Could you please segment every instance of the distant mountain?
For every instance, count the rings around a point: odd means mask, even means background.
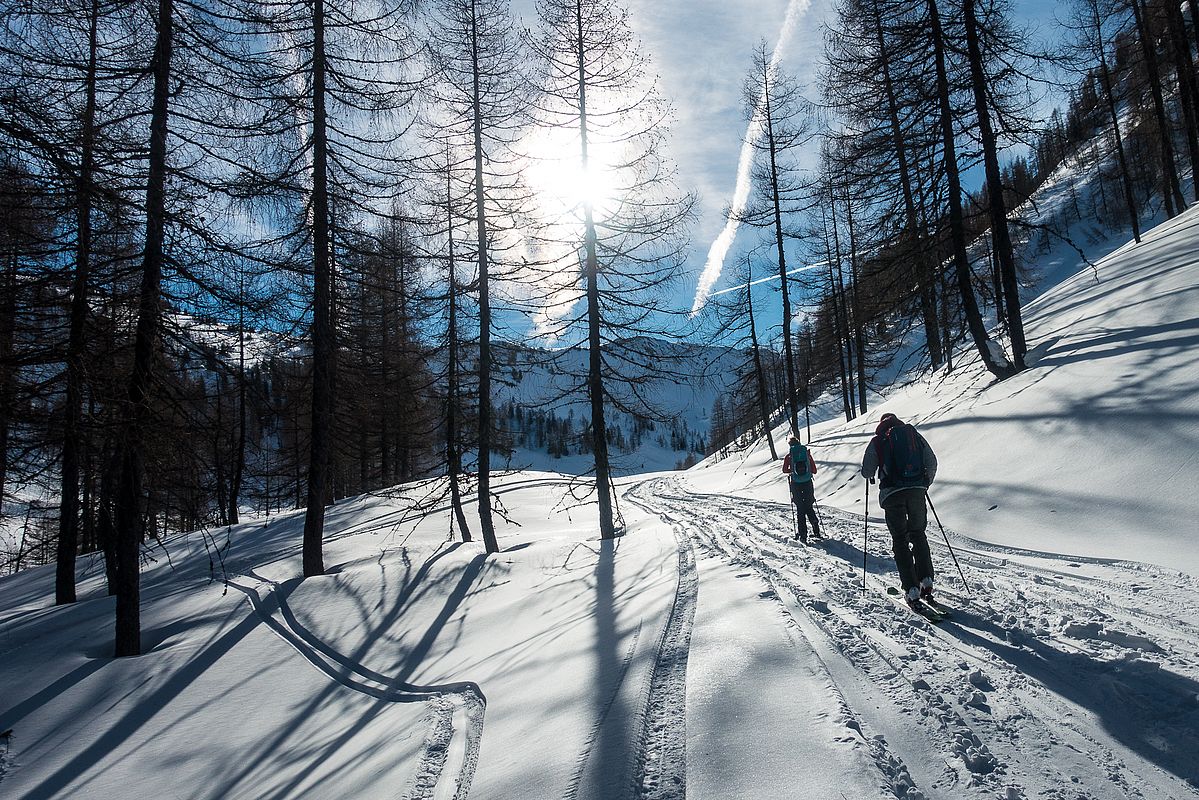
[[[729,348],[637,337],[615,343],[605,351],[607,367],[606,385],[615,400],[607,405],[606,418],[615,473],[628,474],[676,469],[692,465],[705,455],[710,427],[710,412],[716,399],[730,392],[744,355]],[[496,347],[495,391],[493,395],[502,446],[511,453],[508,463],[513,468],[531,468],[581,474],[592,468],[589,400],[586,390],[588,355],[586,349],[559,351],[510,345]]]

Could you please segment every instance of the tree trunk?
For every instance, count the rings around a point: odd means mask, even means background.
[[[812,355],[814,351],[814,345],[811,325],[805,328],[806,355],[804,373],[804,400],[806,435],[805,441],[811,441],[811,415],[810,411],[812,366]]]
[[[1024,369],[1024,356],[1027,350],[1015,260],[1008,224],[996,138],[991,122],[987,98],[986,76],[980,48],[974,0],[963,0],[962,7],[966,32],[967,50],[979,135],[983,150],[984,167],[988,192],[988,205],[993,246],[999,269],[1004,296],[1004,306],[1014,370],[1018,372]]]
[[[462,467],[458,428],[458,404],[459,400],[457,296],[456,267],[454,244],[454,228],[452,204],[452,191],[448,169],[450,162],[447,155],[447,199],[448,265],[447,395],[446,410],[446,456],[453,514],[464,542],[472,542],[472,536],[465,517],[459,483]]]
[[[168,120],[173,39],[173,0],[158,0],[156,42],[152,67],[154,79],[146,202],[146,230],[132,373],[128,389],[121,447],[120,478],[116,493],[113,554],[116,588],[115,657],[140,655],[140,578],[139,551],[145,536],[143,483],[145,466],[145,438],[150,421],[150,404],[160,320],[160,292],[164,258]]]
[[[1132,7],[1150,84],[1159,136],[1159,145],[1162,162],[1162,195],[1167,217],[1171,218],[1184,209],[1186,205],[1181,192],[1170,132],[1170,123],[1166,108],[1152,31],[1141,0],[1132,0]]]
[[[835,344],[839,386],[842,397],[843,413],[848,421],[852,418],[849,408],[849,393],[847,387],[846,370],[842,343],[839,304],[836,298],[836,280],[833,265],[834,258],[838,257],[839,253],[835,253],[829,237],[828,224],[825,219],[825,227],[826,269],[833,314],[833,340]]]
[[[609,458],[605,417],[605,396],[602,371],[601,310],[599,300],[599,266],[597,252],[597,239],[592,202],[589,197],[584,203],[585,286],[587,309],[589,360],[588,369],[588,388],[590,400],[596,486],[601,539],[615,538],[615,524],[613,515]],[[586,175],[589,167],[588,142],[587,80],[585,54],[583,48],[584,37],[581,5],[576,3],[580,153],[582,173]]]
[[[15,412],[16,393],[15,338],[18,279],[18,259],[15,242],[11,252],[0,253],[5,265],[4,288],[0,301],[0,512],[2,512],[7,485],[12,420]]]
[[[950,92],[946,64],[944,34],[935,0],[927,0],[932,38],[934,43],[936,80],[939,103],[944,165],[948,182],[949,220],[953,249],[953,259],[959,292],[968,327],[975,346],[986,369],[1001,380],[1015,374],[1009,365],[999,363],[991,352],[989,339],[985,330],[972,285],[972,277],[967,250],[961,187],[956,155]]]
[[[481,532],[487,553],[496,553],[499,549],[493,522],[490,486],[490,459],[493,410],[491,400],[491,316],[487,230],[485,208],[482,131],[481,89],[476,9],[472,1],[471,6],[471,38],[474,164],[475,172],[475,215],[478,251],[479,307],[478,420],[478,504]]]
[[[1193,179],[1199,166],[1199,133],[1197,127],[1199,112],[1199,83],[1196,79],[1195,68],[1185,30],[1186,24],[1178,2],[1169,2],[1164,5],[1179,88],[1179,100],[1183,115],[1188,152],[1192,173],[1192,189],[1194,198],[1199,201],[1199,180]]]
[[[394,444],[391,418],[394,411],[389,400],[391,388],[391,363],[394,346],[391,336],[393,322],[391,312],[393,304],[391,299],[397,291],[395,270],[388,265],[385,276],[379,276],[386,283],[387,291],[382,300],[380,312],[382,351],[379,358],[380,376],[380,385],[383,389],[378,394],[378,414],[380,438],[379,449],[379,472],[381,485],[393,485],[397,483],[392,455]]]
[[[330,443],[333,412],[332,384],[335,341],[332,320],[332,278],[329,211],[326,92],[325,27],[324,0],[313,0],[312,100],[313,104],[312,139],[312,196],[313,242],[312,406],[305,523],[303,535],[303,576],[310,577],[323,574],[323,529],[326,503],[330,495]]]
[[[852,301],[853,335],[856,358],[859,413],[863,415],[867,414],[867,390],[865,360],[866,352],[864,326],[859,289],[859,276],[855,228],[851,200],[847,192],[846,203],[849,238],[849,248],[852,288]]]
[[[245,329],[244,306],[239,311],[238,386],[238,427],[234,458],[234,466],[229,499],[228,522],[235,525],[240,522],[239,510],[246,457],[247,423],[247,393],[245,363]]]
[[[870,4],[874,12],[875,30],[889,120],[897,159],[902,194],[904,201],[906,226],[910,237],[909,241],[917,267],[917,277],[926,344],[932,369],[936,370],[941,364],[943,357],[937,325],[936,308],[935,274],[930,265],[928,255],[921,242],[906,148],[906,141],[899,115],[899,108],[890,68],[890,57],[885,38],[878,3]]]
[[[792,317],[781,215],[781,202],[777,161],[777,151],[773,124],[768,61],[763,72],[763,97],[771,182],[771,198],[773,209],[775,241],[779,271],[782,309],[782,331],[785,357],[786,399],[792,435],[798,435],[798,412],[796,404],[797,391],[791,330]]]
[[[89,12],[89,46],[85,80],[85,104],[80,127],[81,139],[81,161],[76,187],[76,225],[75,272],[73,281],[66,365],[65,414],[61,460],[59,530],[56,565],[56,603],[61,605],[76,601],[75,568],[79,542],[80,457],[82,446],[83,383],[85,374],[86,325],[92,242],[91,207],[91,189],[94,167],[94,148],[99,5],[97,0],[92,0]]]
[[[778,461],[778,456],[773,439],[768,404],[766,380],[762,362],[753,309],[751,284],[747,275],[746,295],[755,373],[758,392],[758,403],[765,437],[768,444],[773,461]]]
[[[228,524],[228,498],[223,448],[225,441],[224,412],[224,393],[226,381],[222,375],[216,381],[215,391],[216,413],[212,432],[213,436],[212,447],[215,489],[218,512],[218,523],[223,526]],[[184,526],[180,527],[184,530],[191,529]]]
[[[828,208],[822,211],[826,252],[826,266],[833,317],[833,337],[836,344],[836,354],[839,380],[845,418],[848,422],[853,418],[851,397],[844,345],[846,339],[843,335],[844,327],[842,323],[842,304],[840,300],[840,281],[837,276],[840,269],[841,250],[836,222],[835,201],[830,180],[826,187],[828,191]],[[829,239],[831,218],[831,240]]]
[[[82,504],[81,509],[81,552],[90,553],[99,550],[99,544],[96,531],[96,482],[95,447],[90,435],[82,438],[81,469]],[[94,396],[88,395],[88,417],[94,419],[96,409]]]
[[[1126,206],[1128,212],[1135,242],[1140,243],[1140,233],[1139,212],[1135,197],[1135,191],[1125,152],[1119,121],[1111,76],[1106,55],[1106,47],[1102,34],[1102,25],[1096,0],[1090,0],[1090,8],[1097,38],[1100,71],[1105,103],[1111,121],[1114,140]]]

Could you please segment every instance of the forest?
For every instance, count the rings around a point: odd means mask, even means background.
[[[116,606],[116,655],[139,653],[139,568],[167,534],[236,524],[243,515],[304,508],[304,575],[321,575],[324,510],[342,498],[411,481],[429,481],[429,502],[452,503],[455,535],[497,549],[491,476],[521,435],[548,449],[591,456],[587,500],[598,505],[601,536],[619,534],[611,463],[629,431],[610,427],[614,415],[709,453],[767,434],[782,419],[801,432],[805,408],[826,392],[838,396],[846,420],[867,412],[870,390],[902,368],[952,369],[955,346],[966,341],[997,381],[1020,373],[1036,343],[1025,340],[1021,298],[1037,250],[1066,239],[1070,220],[1032,222],[1028,198],[1062,165],[1099,175],[1100,193],[1066,212],[1140,237],[1142,219],[1187,209],[1183,177],[1199,158],[1196,0],[1073,0],[1051,50],[1041,50],[1003,0],[840,0],[828,22],[817,81],[801,86],[763,43],[746,57],[744,108],[754,154],[752,195],[734,213],[756,242],[695,316],[671,292],[690,279],[686,255],[697,195],[678,181],[669,149],[672,109],[618,0],[540,0],[528,28],[504,0],[369,0],[347,4],[237,0],[52,0],[3,3],[0,55],[0,506],[13,546],[0,555],[0,573],[54,562],[57,603],[74,603],[77,556],[100,551]],[[664,357],[663,341],[709,341],[739,355],[735,389],[717,400],[705,442],[675,427],[646,384],[705,380],[704,359]],[[514,352],[566,375],[540,416],[495,402],[501,370]],[[562,427],[570,404],[585,404],[586,423]],[[769,309],[751,286],[773,275]],[[1045,117],[1046,98],[1059,96],[1065,107]]]

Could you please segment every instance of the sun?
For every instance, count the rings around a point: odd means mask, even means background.
[[[531,145],[531,163],[526,171],[526,175],[538,215],[551,224],[581,224],[589,204],[594,222],[604,222],[617,210],[619,193],[615,178],[615,170],[605,158],[603,150],[591,149],[587,169],[582,166],[578,138],[556,130],[552,136],[544,135]]]

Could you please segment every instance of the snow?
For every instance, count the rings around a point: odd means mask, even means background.
[[[1199,315],[1199,267],[1192,257],[1199,232],[1199,211],[1194,209],[1144,234],[1142,245],[1122,247],[1091,270],[1086,267],[1026,306],[1027,339],[1036,347],[1032,368],[998,384],[974,361],[900,389],[852,423],[832,419],[814,427],[810,446],[821,469],[815,480],[818,502],[862,513],[864,483],[855,471],[881,413],[890,412],[917,426],[935,450],[941,468],[930,494],[946,526],[982,542],[1004,548],[1146,562],[1199,575],[1199,553],[1190,537],[1198,507],[1190,490],[1199,466]],[[707,491],[731,491],[750,497],[785,499],[785,487],[775,481],[768,454],[759,449],[740,459],[699,467],[691,483]],[[780,445],[786,431],[775,430]]]
[[[52,566],[0,578],[0,790],[5,798],[509,798],[892,798],[940,800],[1199,797],[1199,557],[1193,548],[1199,381],[1196,247],[1199,211],[1148,230],[1143,240],[1062,281],[1027,307],[1032,368],[999,384],[971,360],[888,394],[867,417],[846,424],[819,408],[811,439],[824,541],[798,544],[780,466],[759,443],[688,471],[626,476],[618,481],[622,537],[599,541],[594,508],[572,498],[586,479],[552,472],[518,472],[494,478],[508,518],[499,522],[500,553],[487,557],[478,543],[450,542],[450,510],[419,508],[431,487],[419,484],[341,501],[327,515],[324,576],[300,580],[301,511],[177,537],[145,550],[142,657],[110,659],[112,611],[98,559],[80,559],[80,603],[54,607]],[[886,529],[856,469],[874,423],[884,410],[916,423],[937,451],[941,468],[931,494],[946,530],[931,527],[938,590],[952,617],[935,627],[885,592],[897,582]]]
[[[712,554],[702,559],[704,599],[696,624],[698,633],[692,642],[688,680],[688,718],[715,722],[698,728],[689,739],[688,787],[698,797],[787,797],[800,785],[810,797],[837,797],[839,792],[854,798],[888,798],[876,775],[867,744],[860,738],[823,661],[792,628],[779,623],[785,613],[774,590],[754,574],[736,569]],[[744,722],[751,720],[758,733],[748,735]],[[746,769],[749,764],[761,764],[763,769]]]

